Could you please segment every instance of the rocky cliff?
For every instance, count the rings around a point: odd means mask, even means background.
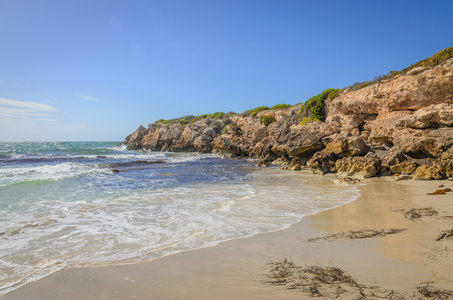
[[[249,114],[227,114],[218,119],[206,117],[190,122],[151,123],[147,128],[141,126],[123,142],[130,149],[141,149],[157,151],[193,151],[218,153],[227,156],[250,156],[263,158],[261,165],[279,164],[288,169],[298,170],[304,165],[321,174],[335,172],[339,176],[350,176],[360,178],[378,175],[405,174],[417,179],[438,179],[453,176],[453,57],[433,66],[417,66],[405,72],[401,72],[373,82],[359,89],[352,87],[344,89],[333,97],[324,100],[325,122],[317,120],[307,122],[308,118],[301,122],[303,117],[309,115],[309,111],[301,110],[302,104],[288,108],[262,111],[253,116]]]

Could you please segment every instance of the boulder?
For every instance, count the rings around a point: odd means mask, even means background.
[[[270,161],[263,159],[261,160],[259,160],[257,166],[260,167],[269,167],[271,165]]]
[[[282,168],[283,169],[285,170],[298,171],[302,169],[302,163],[300,158],[296,157],[297,158],[293,158],[290,163]]]
[[[391,173],[396,174],[410,175],[414,173],[417,169],[418,168],[418,164],[414,162],[404,161],[402,163],[390,166]]]
[[[282,156],[280,157],[275,160],[271,162],[272,165],[283,166],[289,165],[290,164],[290,160],[285,156]]]
[[[413,175],[413,179],[418,180],[439,180],[444,179],[446,178],[445,173],[443,173],[441,169],[440,169],[436,166],[423,165],[423,166],[418,167],[414,174]]]
[[[138,150],[142,148],[142,140],[145,135],[148,134],[149,130],[140,125],[138,129],[133,133],[127,137],[124,143],[126,144],[128,150]]]
[[[440,103],[427,106],[419,109],[414,114],[407,118],[399,121],[397,124],[398,127],[405,127],[417,129],[424,129],[432,127],[449,126],[453,126],[453,104],[447,103]]]
[[[388,159],[388,165],[390,166],[399,164],[407,159],[406,157],[402,152],[391,149],[390,152]]]
[[[313,173],[323,175],[323,174],[332,172],[335,166],[335,159],[332,153],[326,150],[319,151],[314,154],[310,160],[308,160],[307,165],[313,172]]]
[[[213,138],[207,135],[204,135],[203,133],[203,135],[196,137],[194,141],[193,142],[194,148],[198,151],[204,153],[208,153],[212,151],[213,145]]]
[[[368,150],[366,143],[364,142],[362,138],[355,136],[342,136],[335,139],[326,145],[326,151],[335,154],[336,157],[340,158],[350,156],[358,156],[366,154]]]
[[[433,165],[439,169],[448,177],[453,177],[453,159],[449,158],[451,159],[438,159],[433,162]]]
[[[361,179],[371,177],[375,175],[380,171],[381,167],[381,160],[377,156],[370,152],[366,156],[362,157],[357,156],[351,157],[347,157],[337,160],[335,166],[338,177],[349,177]]]
[[[229,157],[244,155],[244,152],[236,145],[232,142],[232,140],[231,136],[227,135],[222,135],[215,138],[214,137],[213,146],[213,152],[219,154]]]

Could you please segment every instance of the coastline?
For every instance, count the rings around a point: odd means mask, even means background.
[[[363,284],[380,286],[388,290],[395,290],[408,295],[413,294],[414,288],[427,281],[433,281],[434,286],[445,289],[453,285],[453,240],[434,241],[441,230],[452,229],[450,218],[453,214],[452,194],[428,196],[427,193],[435,191],[438,184],[453,187],[452,181],[395,181],[391,178],[370,178],[362,181],[363,185],[358,186],[361,196],[351,203],[310,216],[305,217],[288,229],[225,242],[213,247],[179,253],[149,262],[139,264],[66,269],[5,295],[0,299],[297,299],[311,298],[302,292],[289,290],[285,286],[266,283],[268,279],[268,262],[289,258],[299,265],[338,266]],[[311,238],[351,230],[403,228],[408,229],[398,234],[359,240],[336,239],[307,242]],[[424,217],[418,221],[405,220],[403,210],[430,206],[438,211],[438,215]],[[321,187],[326,180],[332,180],[333,176],[312,176],[308,184]]]

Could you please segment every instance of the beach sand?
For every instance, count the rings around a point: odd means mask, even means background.
[[[375,285],[409,295],[413,294],[416,287],[431,281],[433,286],[444,289],[453,289],[453,239],[435,241],[442,230],[453,229],[453,192],[442,195],[427,196],[427,192],[434,192],[440,184],[453,188],[453,181],[396,181],[391,178],[364,179],[359,186],[361,196],[352,203],[305,218],[288,229],[225,242],[213,247],[180,253],[149,262],[139,264],[65,269],[44,279],[27,285],[3,297],[2,300],[53,299],[310,299],[309,295],[301,291],[288,289],[288,286],[269,284],[269,262],[288,258],[298,265],[336,266],[342,269],[362,284]],[[365,239],[334,239],[309,242],[309,238],[322,237],[342,231],[372,229],[377,229],[408,228],[401,233]],[[439,213],[434,216],[426,216],[415,222],[404,218],[404,210],[431,206]],[[312,176],[309,184],[321,187],[332,180],[333,176]],[[352,297],[346,293],[340,299]]]

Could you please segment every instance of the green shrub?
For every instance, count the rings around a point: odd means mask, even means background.
[[[338,89],[327,89],[320,94],[313,97],[306,101],[302,106],[299,115],[308,114],[305,112],[309,111],[311,114],[311,120],[318,120],[325,121],[325,99],[331,99],[337,95],[338,95],[339,91]]]
[[[283,103],[282,104],[278,104],[270,108],[271,109],[284,109],[292,107],[292,105]]]
[[[299,125],[305,126],[303,125],[307,124],[310,120],[311,122],[311,119],[307,117],[303,118],[303,119],[300,123]]]
[[[194,118],[191,122],[193,123],[201,119],[209,117],[209,118],[214,119],[222,119],[225,114],[224,112],[216,112],[212,114],[206,114],[194,117]]]
[[[267,126],[268,126],[272,123],[276,122],[276,119],[274,117],[266,115],[262,115],[260,118],[260,124]]]
[[[416,63],[402,70],[403,74],[417,67],[422,67],[435,66],[453,57],[453,47],[451,47],[442,50],[436,53],[432,56]]]
[[[163,119],[157,120],[156,123],[161,124],[177,124],[177,123],[181,124],[186,125],[190,123],[193,123],[201,119],[207,118],[208,117],[212,119],[222,119],[225,115],[225,113],[221,112],[216,112],[212,114],[205,114],[198,116],[196,116],[190,115],[174,119],[165,120]],[[229,113],[232,114],[234,113]]]
[[[266,106],[260,106],[253,109],[249,110],[248,110],[244,113],[248,114],[253,117],[257,115],[258,113],[262,111],[269,110],[270,108]]]
[[[190,116],[186,116],[174,119],[165,120],[161,119],[156,121],[156,123],[163,124],[175,124],[180,123],[178,124],[186,125],[190,123],[193,120],[194,116],[192,115],[188,115]]]

